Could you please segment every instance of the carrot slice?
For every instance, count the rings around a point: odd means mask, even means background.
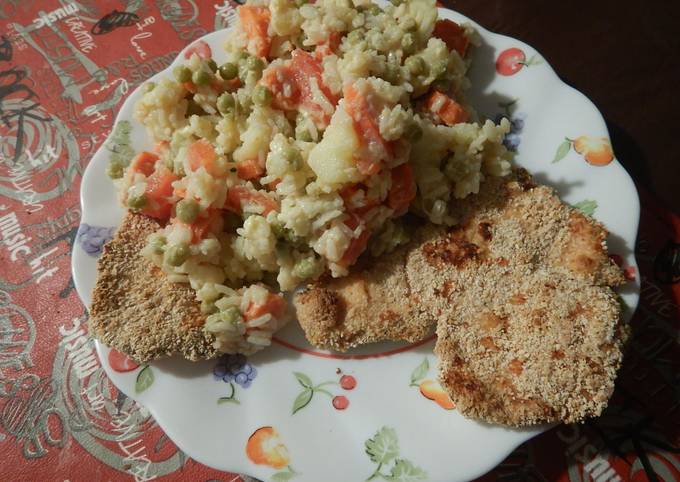
[[[262,193],[250,189],[244,186],[235,186],[230,188],[227,193],[227,197],[224,208],[239,214],[242,212],[242,202],[252,201],[258,204],[264,208],[263,215],[267,215],[269,212],[278,211],[279,207],[276,201]]]
[[[457,24],[457,23],[447,19],[443,19],[436,22],[433,33],[433,36],[438,38],[444,41],[450,51],[455,50],[462,56],[464,56],[469,44],[469,40],[465,34],[464,29]]]
[[[217,155],[211,143],[205,139],[200,139],[189,146],[187,150],[187,160],[188,158],[190,168],[195,171],[201,167],[205,168],[207,172],[213,176],[217,176],[217,167],[216,163]]]
[[[342,258],[338,262],[339,265],[347,267],[355,263],[359,256],[365,251],[370,235],[367,229],[364,229],[357,238],[352,238],[349,245],[343,254]],[[360,225],[361,221],[359,217],[351,213],[351,217],[344,222],[349,228],[354,230]]]
[[[404,214],[408,209],[409,205],[416,195],[416,185],[412,169],[410,165],[405,163],[391,170],[391,187],[388,196],[387,202],[388,206],[394,210],[397,216]]]
[[[155,154],[147,151],[143,151],[138,154],[131,162],[131,170],[134,172],[138,172],[143,174],[148,177],[154,172],[156,161],[160,158]]]
[[[268,29],[270,18],[270,13],[268,8],[248,5],[243,5],[238,8],[238,13],[242,28],[249,40],[249,46],[252,46],[253,53],[259,57],[268,57],[271,45],[271,39],[268,35]]]
[[[359,138],[362,148],[355,156],[358,170],[365,175],[373,175],[379,172],[382,167],[382,161],[390,157],[392,150],[391,144],[383,139],[380,133],[378,117],[368,101],[358,91],[353,85],[349,85],[344,88],[345,108],[354,121],[354,129]]]
[[[286,301],[284,300],[282,296],[269,293],[269,294],[264,304],[256,304],[251,302],[244,314],[244,318],[247,320],[251,320],[257,318],[266,314],[270,314],[276,318],[280,317],[285,312],[287,305]]]
[[[430,94],[425,103],[425,107],[431,112],[436,115],[446,124],[450,126],[459,123],[466,122],[469,118],[469,113],[459,104],[454,100],[439,91],[435,90]]]
[[[171,171],[162,165],[148,176],[145,193],[147,200],[147,205],[140,211],[143,213],[152,217],[163,219],[169,219],[172,208],[172,204],[169,199],[173,194],[173,190],[172,183],[179,178]]]
[[[237,174],[239,178],[246,180],[253,180],[258,179],[264,175],[265,168],[259,160],[255,159],[249,159],[237,162],[236,164]]]

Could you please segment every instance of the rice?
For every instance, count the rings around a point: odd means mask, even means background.
[[[287,291],[326,272],[336,277],[346,275],[361,252],[382,255],[408,240],[408,230],[399,218],[409,210],[436,224],[456,224],[450,210],[455,201],[478,191],[486,176],[506,176],[511,155],[502,144],[510,123],[481,122],[465,100],[469,55],[432,35],[438,18],[435,0],[412,0],[380,9],[367,0],[320,0],[300,6],[289,0],[249,0],[241,8],[235,28],[228,33],[224,46],[229,62],[217,67],[195,53],[172,74],[149,88],[137,103],[135,114],[157,146],[154,152],[139,153],[117,181],[121,200],[128,208],[168,221],[166,227],[150,236],[143,253],[174,282],[189,283],[207,317],[205,329],[215,335],[218,350],[250,354],[270,344],[272,334],[286,322],[285,303],[277,291]],[[457,44],[478,43],[472,27],[464,26]]]

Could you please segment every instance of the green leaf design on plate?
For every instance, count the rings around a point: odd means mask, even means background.
[[[365,442],[365,450],[369,457],[374,463],[383,464],[387,463],[399,455],[399,447],[396,432],[393,428],[386,427],[382,427],[374,436]]]
[[[423,379],[426,375],[429,370],[429,362],[427,356],[414,370],[411,375],[411,386],[416,386],[417,382]]]
[[[145,365],[139,373],[138,373],[135,384],[135,393],[141,393],[147,389],[153,384],[154,380],[154,376],[151,368],[149,365]]]
[[[406,459],[397,459],[394,466],[393,466],[390,474],[387,478],[392,481],[399,482],[408,482],[426,480],[427,474],[424,470],[414,465]]]
[[[274,474],[273,474],[271,478],[272,481],[279,482],[287,481],[292,479],[296,474],[292,472],[278,472]]]
[[[585,214],[592,217],[594,214],[598,206],[598,204],[595,200],[591,200],[587,199],[579,202],[572,206]]]
[[[564,158],[569,152],[571,148],[572,143],[570,139],[565,139],[558,147],[555,154],[554,158],[552,162],[554,163],[558,162]]]
[[[310,388],[307,388],[301,392],[296,398],[294,402],[293,407],[292,414],[294,414],[300,410],[308,405],[313,398],[314,390]]]
[[[312,380],[308,376],[303,373],[299,372],[294,372],[294,375],[298,381],[304,388],[308,388],[311,389],[313,388],[313,384]]]

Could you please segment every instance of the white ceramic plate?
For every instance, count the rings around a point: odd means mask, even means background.
[[[220,367],[216,361],[193,363],[173,358],[136,368],[111,356],[107,347],[98,344],[98,352],[109,377],[122,391],[146,406],[171,439],[193,459],[217,469],[248,474],[264,480],[327,481],[358,481],[392,475],[394,480],[418,479],[447,482],[476,478],[494,467],[516,447],[545,429],[511,430],[467,420],[454,410],[447,410],[421,393],[436,376],[433,338],[415,345],[375,344],[341,356],[309,347],[296,323],[289,324],[271,348],[244,361],[231,359],[229,365]],[[639,200],[631,179],[616,159],[610,162],[608,134],[602,116],[586,97],[563,83],[543,58],[531,47],[515,39],[494,34],[461,15],[440,8],[441,17],[474,25],[484,44],[474,50],[469,97],[479,113],[492,118],[504,112],[514,118],[515,133],[508,141],[517,149],[516,162],[534,174],[538,181],[554,186],[564,200],[588,210],[610,230],[609,250],[620,255],[630,274],[637,272],[633,253],[639,218]],[[96,280],[96,256],[123,217],[113,186],[104,172],[111,152],[104,145],[87,167],[82,184],[82,225],[73,254],[73,274],[78,293],[87,306]],[[136,151],[152,148],[143,127],[132,119],[133,106],[142,93],[138,89],[127,98],[116,120],[131,122],[131,145]],[[621,294],[629,308],[624,315],[629,320],[638,301],[639,281],[636,275]],[[225,60],[221,47],[225,30],[204,36],[219,64]],[[171,67],[149,80],[171,75]],[[182,54],[172,66],[184,60]]]

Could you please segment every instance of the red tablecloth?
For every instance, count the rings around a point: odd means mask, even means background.
[[[3,0],[0,6],[0,232],[4,241],[0,246],[0,479],[10,481],[62,480],[79,481],[104,480],[247,480],[237,475],[215,471],[193,461],[180,452],[144,410],[113,387],[93,356],[93,344],[87,333],[86,312],[74,290],[70,270],[70,253],[79,226],[79,188],[83,170],[112,127],[113,119],[127,92],[170,64],[184,44],[224,25],[234,3],[221,0],[94,1]],[[680,475],[678,345],[680,286],[680,219],[659,205],[653,196],[641,191],[642,217],[637,253],[642,277],[642,299],[633,323],[635,334],[610,407],[602,418],[580,425],[559,427],[520,447],[483,480],[571,480],[680,480]]]

